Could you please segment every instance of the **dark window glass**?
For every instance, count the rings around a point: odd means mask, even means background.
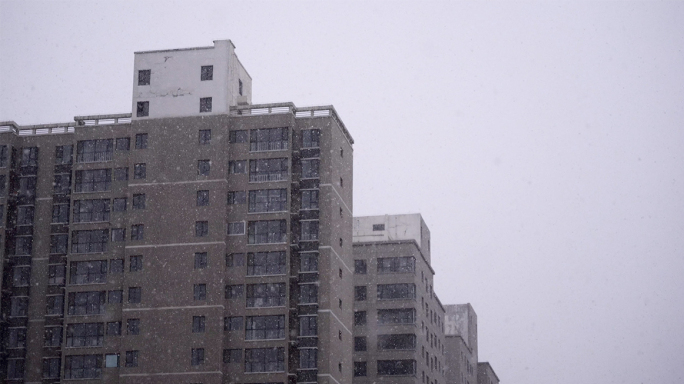
[[[299,318],[300,322],[300,336],[317,336],[317,316],[302,316]]]
[[[103,345],[104,337],[104,323],[79,323],[77,324],[68,324],[66,330],[66,347],[98,347]]]
[[[134,179],[145,179],[146,177],[146,164],[144,163],[138,163],[134,165]]]
[[[211,164],[210,160],[198,160],[198,175],[207,176],[210,174],[210,170]]]
[[[36,194],[37,177],[33,176],[28,176],[24,177],[19,177],[19,188],[18,195],[19,197],[34,198]],[[2,178],[0,178],[0,189],[4,190],[5,183],[4,181],[5,175],[2,175]]]
[[[300,291],[299,294],[299,304],[314,304],[318,302],[318,286],[315,284],[303,284],[299,286]]]
[[[124,260],[122,259],[111,259],[110,262],[110,273],[123,273],[124,269]]]
[[[415,334],[387,334],[385,335],[378,335],[377,344],[378,350],[411,350],[415,349],[416,345],[416,338]]]
[[[355,295],[354,297],[355,301],[365,301],[367,298],[367,287],[365,286],[355,286]]]
[[[151,70],[147,69],[148,70],[139,70],[138,73],[138,84],[139,86],[146,85],[150,85],[151,75]]]
[[[248,208],[250,213],[265,212],[275,212],[287,210],[287,189],[266,189],[264,190],[253,190],[249,191],[249,204]]]
[[[300,266],[300,272],[311,272],[318,271],[318,252],[308,252],[306,253],[301,253],[300,256],[301,261]]]
[[[207,252],[197,252],[199,253],[195,253],[194,264],[194,269],[203,269],[207,267]]]
[[[88,222],[104,222],[109,221],[110,213],[110,199],[90,199],[88,200],[77,200],[73,202],[73,223]]]
[[[286,256],[284,251],[275,251],[273,252],[266,252],[248,253],[247,264],[248,265],[247,272],[247,276],[270,275],[274,275],[285,274],[286,270]]]
[[[318,178],[319,174],[320,160],[318,159],[305,159],[301,160],[302,168],[302,178]]]
[[[148,134],[146,133],[139,133],[135,135],[135,148],[138,149],[146,149],[148,146]]]
[[[283,283],[264,283],[260,284],[247,284],[247,307],[272,307],[285,305],[286,299],[286,285]]]
[[[399,299],[415,299],[416,295],[415,284],[410,284],[405,283],[401,284],[377,284],[377,294],[378,300]]]
[[[249,244],[283,243],[286,241],[287,231],[286,220],[273,220],[269,221],[259,221],[249,222],[249,233],[248,240]]]
[[[58,174],[54,175],[53,190],[53,194],[67,194],[70,192],[71,184],[71,174],[66,173],[64,174]]]
[[[405,257],[400,257],[378,258],[377,266],[377,270],[379,274],[386,273],[407,273],[414,272],[415,268],[415,258],[412,256]]]
[[[374,231],[384,231],[385,229],[385,224],[373,224],[372,229]]]
[[[233,299],[242,298],[243,296],[244,289],[244,285],[226,285],[226,289],[225,296],[226,299]]]
[[[193,366],[197,366],[203,364],[204,364],[204,348],[192,348],[191,355],[191,365]]]
[[[7,359],[7,379],[23,379],[24,377],[25,363],[25,359],[18,359],[15,358],[11,359]]]
[[[232,253],[234,254],[230,254],[226,255],[226,266],[229,267],[237,267],[244,266],[245,257],[245,253]]]
[[[68,296],[68,315],[95,315],[104,313],[105,306],[106,292],[104,291],[91,291],[87,292],[71,292]]]
[[[209,191],[207,190],[199,190],[201,191],[197,191],[197,195],[196,204],[198,206],[208,206],[209,204]]]
[[[283,150],[288,149],[288,128],[282,128],[254,129],[250,131],[250,151],[260,151]]]
[[[367,272],[367,267],[366,260],[355,260],[354,263],[355,270],[354,273],[357,274],[366,274]]]
[[[242,350],[240,349],[224,349],[223,354],[223,362],[226,363],[241,363],[242,361]]]
[[[199,130],[199,134],[198,139],[200,145],[206,145],[210,144],[211,140],[211,130],[209,129],[205,129],[203,130]]]
[[[135,194],[133,195],[132,204],[132,208],[137,210],[141,210],[145,209],[146,201],[146,194]]]
[[[353,376],[356,377],[363,377],[367,376],[367,363],[365,362],[354,362],[353,372]]]
[[[244,235],[245,231],[245,223],[243,222],[230,222],[232,223],[228,223],[228,235]]]
[[[354,325],[365,325],[367,321],[367,315],[366,311],[355,311],[354,314]]]
[[[10,310],[10,317],[23,317],[27,316],[28,312],[28,305],[29,297],[11,297],[10,304],[11,305]]]
[[[243,83],[239,78],[238,83],[239,87],[238,88],[238,92],[241,97],[243,94]]]
[[[53,204],[52,219],[52,223],[69,223],[69,204]]]
[[[367,349],[367,341],[366,337],[354,337],[354,350],[355,352],[366,351]]]
[[[245,174],[246,172],[246,164],[247,164],[246,160],[236,160],[234,161],[229,161],[229,173],[232,174]]]
[[[411,308],[404,309],[378,309],[378,324],[415,324],[415,309]]]
[[[128,137],[124,137],[122,138],[117,138],[116,141],[116,150],[119,151],[128,151],[130,148],[130,138]]]
[[[123,291],[121,290],[113,290],[108,292],[108,303],[111,304],[119,304],[123,302]]]
[[[56,149],[55,164],[71,164],[73,161],[72,153],[73,154],[73,145],[65,145],[63,146],[57,146]]]
[[[80,170],[75,172],[75,187],[74,185],[75,192],[96,192],[109,191],[111,187],[111,169],[99,169],[95,170]]]
[[[319,221],[300,221],[301,227],[301,234],[300,241],[317,241],[319,233]]]
[[[70,284],[90,284],[105,283],[107,275],[107,260],[96,260],[94,261],[89,261],[71,262],[70,267]]]
[[[59,264],[60,265],[50,265],[48,272],[48,285],[65,285],[66,267],[67,266]]]
[[[44,346],[49,347],[57,347],[61,346],[62,340],[62,326],[51,326],[44,328]]]
[[[27,329],[23,327],[21,328],[9,328],[7,338],[8,336],[8,343],[7,347],[10,348],[22,348],[20,349],[26,348],[26,333]]]
[[[126,323],[127,336],[128,335],[139,335],[140,333],[140,327],[141,323],[140,319],[128,319]]]
[[[22,148],[21,152],[20,165],[22,167],[33,167],[37,166],[38,158],[38,147],[30,147],[28,148]]]
[[[18,206],[17,209],[16,226],[30,225],[28,226],[33,225],[34,219],[34,214],[35,210],[34,206]]]
[[[313,369],[317,368],[317,349],[309,348],[299,350],[300,354],[300,369]]]
[[[126,229],[124,228],[112,228],[112,234],[111,238],[112,242],[124,242],[126,238]]]
[[[192,331],[194,333],[201,333],[205,332],[205,324],[206,320],[205,316],[193,316]]]
[[[64,376],[65,379],[101,379],[103,358],[102,355],[72,355],[65,357]]]
[[[12,268],[12,276],[13,286],[16,287],[29,286],[30,284],[31,266],[16,266]]]
[[[143,240],[144,238],[144,225],[142,224],[135,224],[137,225],[132,225],[131,230],[131,240]]]
[[[212,98],[210,97],[206,97],[204,98],[200,98],[200,108],[199,112],[202,113],[207,112],[211,112],[212,110]]]
[[[285,315],[275,315],[273,316],[252,316],[246,317],[245,332],[245,340],[258,340],[281,339],[285,337]]]
[[[136,115],[138,117],[144,117],[149,116],[149,101],[143,101],[141,102],[137,102]]]
[[[114,169],[114,179],[117,181],[124,181],[128,180],[128,167],[120,167]]]
[[[206,284],[194,284],[193,289],[193,294],[194,300],[206,300],[207,291]]]
[[[15,237],[15,246],[14,255],[32,255],[33,236],[21,236],[19,237]]]
[[[138,365],[139,351],[126,351],[126,354],[125,367],[138,367]]]
[[[246,202],[246,192],[244,191],[232,191],[228,192],[228,204],[230,205],[245,204]]]
[[[126,211],[127,203],[127,198],[114,198],[113,201],[113,211],[118,212]]]
[[[103,230],[95,230],[73,231],[72,234],[72,240],[71,253],[99,253],[107,251],[107,243],[109,236],[109,231],[105,229]]]
[[[255,349],[245,349],[245,373],[260,372],[282,372],[285,370],[284,363],[285,359],[284,354],[285,356],[284,348],[259,348]]]
[[[131,303],[140,303],[141,301],[141,287],[129,287],[128,292],[128,302]]]
[[[0,168],[2,168],[7,167],[8,163],[9,153],[9,149],[7,145],[0,145]]]
[[[121,322],[116,321],[118,322],[108,322],[107,325],[106,335],[109,336],[116,336],[121,335]]]
[[[195,224],[195,236],[198,237],[203,237],[208,236],[208,222],[206,221],[197,221]]]
[[[234,130],[229,132],[229,141],[231,144],[238,143],[245,143],[247,142],[249,138],[248,131],[246,130]]]
[[[243,318],[238,316],[236,317],[225,317],[224,320],[224,331],[237,331],[242,330],[242,326]]]
[[[319,147],[320,134],[320,130],[316,129],[309,130],[302,130],[302,148],[315,148]]]
[[[52,295],[46,297],[46,314],[49,315],[59,315],[59,316],[63,315],[64,311],[63,312],[64,306],[64,295]]]
[[[112,159],[113,147],[113,139],[99,139],[97,140],[92,140],[78,141],[77,146],[77,157],[76,162],[82,163],[109,161]]]
[[[206,81],[213,80],[213,65],[209,65],[205,66],[201,66],[201,81]]]
[[[302,209],[319,209],[319,190],[302,190]]]
[[[132,255],[134,256],[130,256],[129,271],[132,272],[141,271],[143,268],[143,256],[139,255]]]
[[[416,371],[416,360],[377,360],[377,373],[379,376],[390,375],[414,375]]]

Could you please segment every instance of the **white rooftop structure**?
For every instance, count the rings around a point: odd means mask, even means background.
[[[413,240],[417,243],[427,261],[430,262],[430,233],[428,228],[420,214],[401,214],[397,215],[386,215],[354,217],[353,224],[353,242],[385,242],[390,241]]]

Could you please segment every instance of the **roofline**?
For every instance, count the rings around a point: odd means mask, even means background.
[[[436,275],[434,270],[422,252],[421,249],[416,240],[411,239],[409,240],[395,240],[381,241],[363,242],[361,241],[353,242],[352,246],[373,246],[380,245],[403,244],[411,244],[415,245],[426,264],[429,268],[433,275]]]
[[[501,381],[500,380],[494,370],[490,363],[485,361],[486,362],[478,362],[478,365],[480,365],[480,364],[489,366],[490,369],[494,375],[496,377],[497,381]]]

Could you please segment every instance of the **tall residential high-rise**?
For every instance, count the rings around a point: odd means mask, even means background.
[[[446,354],[450,356],[449,362],[446,373],[446,378],[448,383],[461,384],[474,384],[478,383],[478,350],[477,327],[477,315],[470,304],[461,304],[457,305],[445,305],[445,336]]]
[[[354,279],[354,383],[362,384],[380,382],[404,384],[445,384],[446,360],[444,330],[444,309],[433,289],[434,271],[430,263],[430,232],[420,214],[355,217],[353,230]]]
[[[235,55],[233,43],[225,39],[207,47],[135,53],[132,113],[74,117],[75,123],[21,126],[13,122],[0,122],[0,255],[2,270],[0,377],[7,383],[158,383],[350,383],[352,378],[353,278],[352,233],[353,139],[332,106],[300,108],[291,103],[251,105],[251,79]]]

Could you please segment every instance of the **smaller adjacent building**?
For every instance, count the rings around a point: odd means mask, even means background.
[[[479,362],[477,366],[478,374],[478,384],[499,384],[499,380],[492,367],[488,362]]]
[[[477,316],[472,306],[469,304],[449,305],[445,305],[445,336],[446,354],[449,358],[446,374],[446,381],[450,384],[474,384],[478,382],[478,374],[477,370],[478,358],[477,323]]]

